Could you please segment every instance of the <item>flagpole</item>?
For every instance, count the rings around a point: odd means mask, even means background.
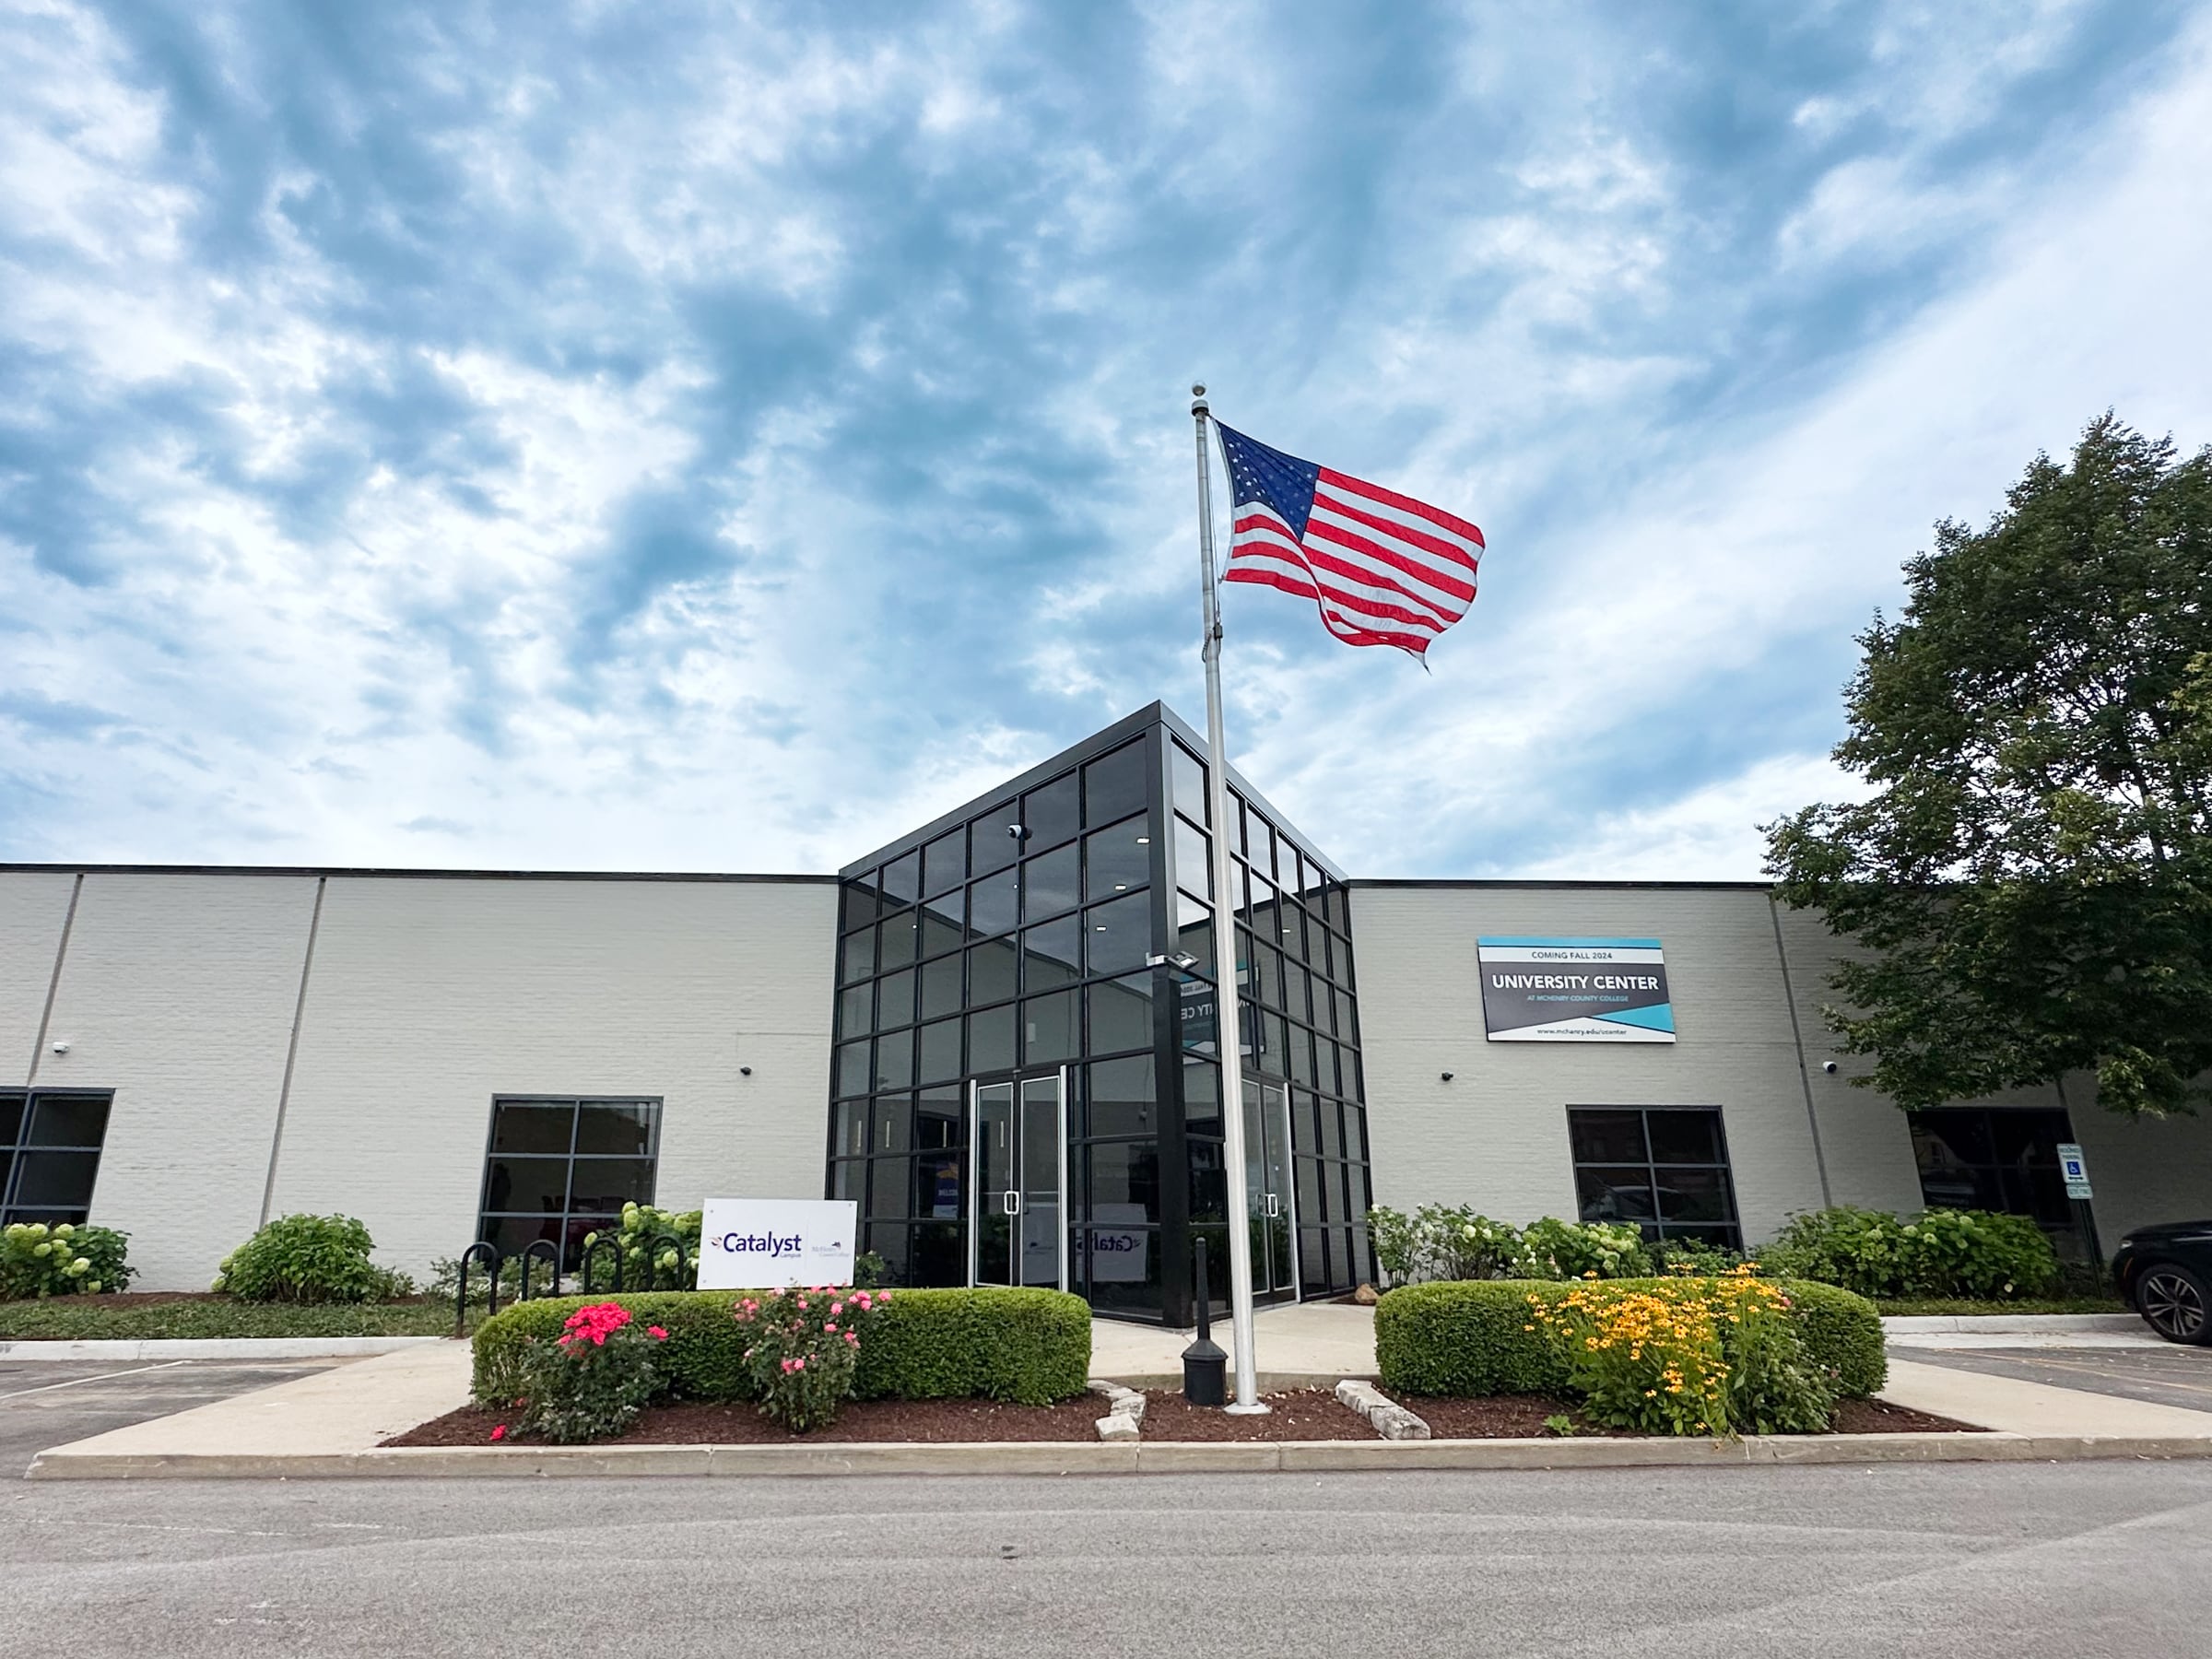
[[[1230,1413],[1261,1414],[1270,1409],[1257,1399],[1253,1331],[1253,1275],[1241,1053],[1241,1025],[1236,971],[1238,906],[1232,886],[1227,768],[1219,666],[1222,638],[1210,500],[1209,406],[1203,385],[1194,385],[1204,621],[1203,649],[1207,706],[1216,994],[1216,1049],[1219,1059],[1229,1226],[1229,1260],[1235,1399],[1226,1407]]]

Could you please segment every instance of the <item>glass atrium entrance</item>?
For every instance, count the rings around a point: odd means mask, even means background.
[[[1042,1076],[973,1085],[971,1126],[972,1213],[970,1218],[970,1284],[1068,1288],[1063,1197],[1066,1183],[1065,1070]]]
[[[1374,1274],[1367,1238],[1368,1147],[1347,889],[1340,874],[1233,771],[1227,824],[1213,823],[1204,740],[1156,703],[841,871],[826,1193],[858,1204],[865,1248],[882,1255],[892,1285],[1003,1284],[1068,1288],[1101,1312],[1187,1327],[1194,1318],[1195,1241],[1207,1241],[1213,1295],[1225,1298],[1231,1218],[1252,1228],[1256,1296],[1268,1301],[1345,1292]],[[1232,927],[1245,1027],[1237,1055],[1224,1055],[1214,1018],[1217,928]],[[1225,1058],[1247,1067],[1248,1167],[1232,1179],[1226,1163],[1219,1068]],[[1216,894],[1211,853],[1217,834],[1229,841],[1232,891]]]

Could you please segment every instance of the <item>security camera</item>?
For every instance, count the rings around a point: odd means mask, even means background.
[[[1030,832],[1027,826],[1019,824],[1009,824],[1006,828],[1009,836],[1018,841],[1027,839]]]
[[[751,1077],[753,1068],[749,1065],[741,1065],[739,1069],[741,1077]]]
[[[64,1055],[70,1052],[72,1045],[67,1040],[57,1040],[52,1043],[52,1052],[57,1055]]]
[[[1832,1075],[1838,1072],[1839,1067],[1837,1063],[1831,1060],[1823,1063],[1822,1069],[1825,1073]]]
[[[1441,1081],[1448,1083],[1453,1079],[1454,1074],[1451,1071],[1442,1071],[1440,1075]]]

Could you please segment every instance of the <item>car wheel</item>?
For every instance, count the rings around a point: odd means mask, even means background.
[[[2163,1262],[2145,1270],[2136,1286],[2136,1304],[2139,1313],[2157,1334],[2170,1342],[2196,1345],[2212,1344],[2212,1299],[2204,1281],[2189,1270]]]

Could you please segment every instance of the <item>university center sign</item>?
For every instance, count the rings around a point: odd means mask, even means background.
[[[1677,1039],[1661,941],[1655,938],[1500,937],[1477,941],[1488,1041],[1673,1042]]]

